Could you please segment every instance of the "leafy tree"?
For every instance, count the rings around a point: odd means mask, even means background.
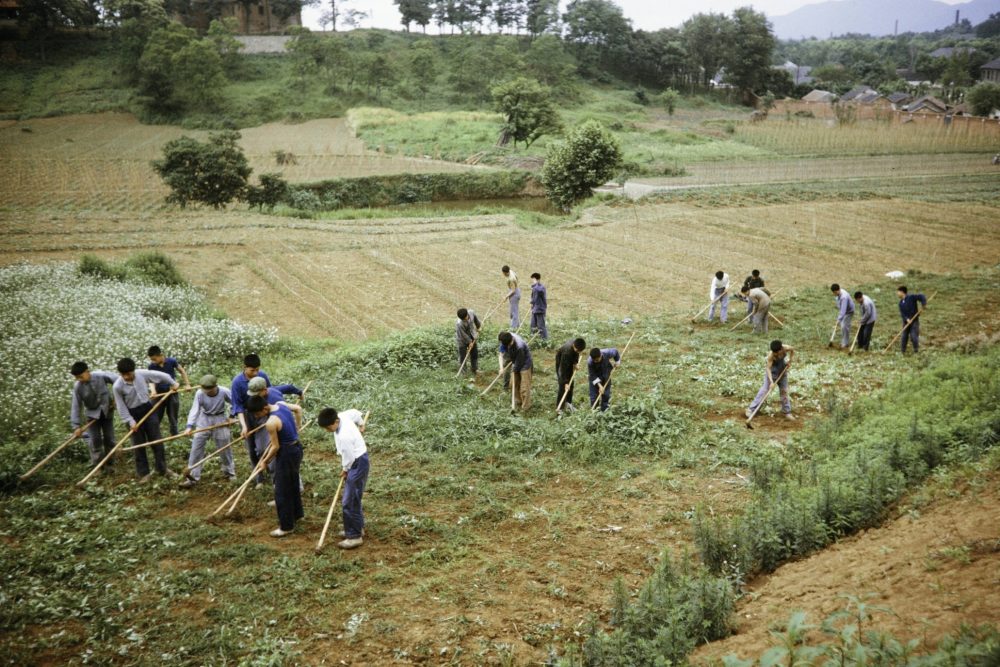
[[[506,118],[502,128],[502,136],[512,139],[516,148],[518,141],[524,142],[527,148],[541,136],[558,132],[563,127],[552,99],[550,90],[536,81],[520,77],[497,85],[491,89],[495,109]]]
[[[571,97],[575,95],[574,80],[576,72],[576,64],[574,58],[563,47],[562,41],[554,35],[544,34],[532,40],[530,45],[524,55],[525,63],[528,73],[537,80],[555,91],[562,97]]]
[[[84,27],[96,24],[99,17],[95,7],[84,0],[21,0],[18,12],[18,24],[37,42],[40,59],[44,62],[46,58],[46,41],[57,29],[65,27]]]
[[[614,62],[626,48],[631,32],[630,22],[623,14],[621,9],[609,0],[571,0],[563,16],[563,21],[566,28],[566,39],[577,46],[578,59],[583,63],[592,65],[597,64],[609,65]]]
[[[559,13],[558,0],[525,0],[525,14],[524,18],[526,31],[530,37],[534,39],[544,34],[558,31],[559,25]]]
[[[398,6],[401,16],[401,22],[407,32],[409,32],[411,22],[421,26],[424,32],[433,15],[433,11],[430,0],[392,0]]]
[[[391,61],[382,54],[377,54],[369,60],[365,75],[365,80],[368,86],[370,94],[372,87],[374,90],[376,99],[381,99],[382,89],[392,85],[398,80],[398,74],[397,70]]]
[[[688,55],[680,31],[676,29],[663,29],[652,32],[637,31],[632,34],[628,48],[628,54],[622,65],[622,76],[645,85],[656,88],[676,86],[689,81],[688,73],[692,68],[688,63]]]
[[[206,36],[207,40],[211,42],[221,59],[226,72],[233,73],[240,67],[240,56],[239,51],[243,48],[243,44],[235,38],[238,27],[237,21],[233,16],[220,20],[213,20],[210,24]]]
[[[679,101],[680,95],[678,91],[672,88],[667,88],[659,95],[659,101],[663,106],[670,117],[674,115],[677,103]]]
[[[421,98],[424,98],[433,85],[437,76],[438,68],[437,58],[431,44],[424,42],[413,45],[410,51],[409,68],[414,87],[419,93]]]
[[[541,174],[542,181],[549,199],[563,210],[567,210],[575,203],[589,196],[593,188],[605,182],[615,174],[622,160],[621,148],[616,139],[596,121],[587,121],[569,133],[564,141],[549,146]]]
[[[698,13],[682,24],[681,33],[690,64],[697,74],[697,80],[703,87],[707,87],[710,81],[718,72],[726,60],[727,53],[733,41],[734,22],[723,14],[706,14]]]
[[[216,49],[216,44],[210,40],[198,40],[194,31],[176,22],[170,22],[152,33],[139,61],[139,87],[144,96],[147,107],[157,112],[170,114],[194,109],[214,110],[221,101],[221,90],[226,83],[221,57]]]
[[[977,37],[985,39],[1000,36],[1000,12],[992,14],[984,21],[976,26],[975,31]]]
[[[251,170],[247,160],[238,142],[241,135],[233,130],[209,135],[207,143],[185,136],[169,141],[163,148],[164,158],[152,162],[153,169],[161,176],[172,191],[166,200],[184,207],[190,202],[203,203],[219,208],[244,195]]]
[[[809,73],[818,84],[832,84],[837,85],[850,83],[852,76],[851,72],[842,66],[834,64],[827,64],[815,68]]]
[[[104,21],[109,24],[118,28],[114,33],[121,71],[128,82],[134,84],[138,82],[140,73],[138,64],[151,34],[168,23],[168,19],[162,0],[104,0]]]
[[[457,92],[466,99],[470,98],[477,103],[490,101],[490,87],[496,82],[501,81],[524,71],[525,65],[513,41],[490,38],[463,37],[450,57],[448,80]]]
[[[994,109],[1000,109],[1000,84],[989,82],[981,82],[972,88],[967,92],[966,99],[967,103],[971,106],[973,113],[978,116],[988,116]]]
[[[744,103],[749,105],[755,92],[762,92],[771,67],[772,54],[776,41],[764,14],[747,7],[735,9],[733,15],[734,26],[731,47],[724,62],[727,80],[740,90]]]
[[[946,91],[946,96],[952,100],[958,99],[961,91],[973,83],[973,78],[969,72],[969,54],[964,51],[955,51],[952,56],[948,58],[940,80]]]
[[[248,185],[246,191],[246,201],[251,208],[256,207],[262,211],[266,208],[270,210],[283,201],[287,200],[290,194],[289,184],[277,173],[266,173],[259,176],[259,186]]]
[[[512,32],[520,26],[526,12],[526,7],[518,0],[493,0],[493,4],[492,19],[498,30],[502,34],[506,28],[510,28]]]

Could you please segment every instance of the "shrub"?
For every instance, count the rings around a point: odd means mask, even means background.
[[[140,253],[129,258],[123,264],[126,274],[130,279],[140,282],[156,285],[181,286],[186,285],[186,281],[171,259],[163,253],[156,251],[149,251]]]
[[[978,116],[987,116],[995,110],[1000,108],[1000,84],[991,82],[980,82],[968,91],[966,100],[971,107],[974,114]]]
[[[567,211],[575,203],[590,196],[593,188],[607,181],[614,175],[622,160],[622,153],[618,141],[595,121],[589,121],[571,131],[564,142],[550,145],[542,172],[542,179],[548,198],[557,206]]]
[[[553,102],[550,90],[536,81],[522,77],[496,85],[491,90],[495,109],[506,118],[502,128],[502,136],[512,139],[516,148],[518,140],[529,146],[544,134],[551,134],[561,131],[562,124]]]
[[[269,173],[260,175],[258,186],[248,186],[246,192],[246,202],[251,207],[257,207],[261,212],[265,208],[272,210],[277,204],[287,201],[291,191],[287,182],[277,174]]]
[[[152,161],[152,166],[173,191],[166,200],[184,207],[190,202],[203,203],[219,208],[243,196],[251,170],[247,160],[238,142],[241,136],[237,131],[224,131],[209,136],[208,142],[204,142],[185,136],[169,141],[163,148],[164,159]]]
[[[78,265],[78,270],[81,274],[101,279],[112,280],[122,280],[126,279],[126,272],[122,266],[113,266],[106,261],[90,254],[86,254],[82,256]]]

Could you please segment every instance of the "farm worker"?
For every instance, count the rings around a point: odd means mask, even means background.
[[[115,442],[111,394],[107,385],[113,385],[118,378],[116,374],[98,370],[90,370],[86,362],[78,361],[72,365],[70,372],[76,380],[73,387],[71,409],[71,425],[77,438],[85,434],[81,422],[95,420],[86,432],[91,464],[96,465],[114,446]],[[104,469],[107,473],[109,467],[113,465],[113,458]]]
[[[750,312],[752,316],[753,330],[754,333],[766,333],[768,330],[768,314],[771,301],[768,293],[762,288],[750,288],[744,285],[740,291],[748,301],[750,305]]]
[[[541,282],[541,278],[540,274],[536,272],[531,274],[531,310],[530,333],[538,332],[542,340],[548,340],[548,334],[545,320],[547,308],[547,292],[545,287]]]
[[[304,516],[301,494],[300,469],[303,453],[298,434],[301,424],[302,407],[282,402],[271,406],[263,396],[256,395],[247,398],[244,411],[258,421],[266,424],[264,430],[268,435],[270,445],[260,459],[266,465],[273,461],[274,489],[274,502],[280,527],[270,532],[271,537],[280,538],[292,532],[296,521]]]
[[[224,423],[227,419],[226,403],[232,403],[229,389],[219,387],[216,375],[206,374],[200,380],[200,387],[196,392],[187,419],[185,435],[190,435],[192,430]],[[217,451],[231,442],[231,432],[227,426],[194,433],[189,458],[189,466],[203,459],[206,442],[210,439],[214,440]],[[236,480],[234,461],[231,449],[227,449],[219,456],[222,472],[231,482]],[[193,487],[201,478],[201,465],[190,469],[187,476],[179,485],[184,488]]]
[[[836,298],[836,304],[838,311],[837,325],[841,328],[841,348],[846,349],[850,346],[851,338],[850,332],[852,319],[854,314],[854,305],[846,290],[841,289],[839,284],[835,283],[831,285],[831,290]]]
[[[723,324],[727,322],[728,312],[728,293],[730,286],[730,279],[728,275],[722,271],[717,271],[711,283],[709,296],[711,303],[708,319],[709,322],[713,321],[717,305],[720,307],[720,320]]]
[[[606,411],[609,406],[611,395],[611,370],[620,365],[620,354],[616,348],[607,348],[603,349],[595,347],[591,349],[588,362],[588,379],[591,407],[595,404],[600,393],[601,401],[600,406],[601,411]],[[603,395],[600,391],[603,386]]]
[[[575,410],[573,403],[573,387],[575,383],[572,378],[579,365],[580,354],[586,349],[586,341],[581,337],[567,342],[558,349],[555,356],[555,363],[557,379],[557,389],[556,400],[557,410],[562,411],[559,407],[562,401],[562,408],[571,412]]]
[[[477,343],[481,322],[473,310],[460,307],[457,312],[457,319],[455,323],[455,335],[459,366],[470,370],[473,375],[478,374],[478,360],[479,352]]]
[[[910,295],[906,286],[900,286],[896,289],[899,300],[899,309],[904,327],[901,338],[901,351],[905,354],[907,347],[908,341],[912,341],[913,353],[919,353],[919,314],[926,307],[927,301],[925,296],[921,293]],[[907,327],[906,324],[912,317],[912,321]]]
[[[362,413],[355,409],[346,410],[338,414],[333,408],[325,408],[317,414],[317,423],[327,431],[333,434],[336,450],[341,457],[341,477],[343,481],[342,512],[344,528],[340,535],[346,539],[337,544],[341,549],[353,549],[363,544],[364,528],[364,514],[362,506],[362,499],[370,468],[369,456],[363,436],[365,425]]]
[[[751,289],[756,288],[764,288],[765,284],[764,280],[760,277],[760,271],[757,269],[753,269],[750,276],[746,277],[741,289],[741,294],[744,294]],[[747,314],[751,313],[753,309],[753,304],[748,301],[747,306]]]
[[[788,375],[787,371],[790,367],[794,353],[793,348],[783,345],[780,340],[773,340],[770,344],[770,351],[766,359],[764,381],[754,400],[746,410],[745,414],[748,419],[752,417],[768,393],[772,384],[780,377],[778,384],[782,406],[782,410],[787,420],[794,420],[791,404],[788,393]]]
[[[170,376],[173,381],[176,377],[176,372],[180,372],[184,380],[185,386],[190,387],[190,381],[185,370],[175,358],[165,356],[159,346],[154,345],[148,348],[147,355],[150,361],[147,367],[148,370],[163,372]],[[170,435],[178,435],[178,419],[180,403],[180,395],[175,393],[168,398],[159,406],[157,417],[162,424],[164,413],[167,417]],[[170,383],[156,383],[155,388],[157,394],[166,393],[169,389]]]
[[[256,395],[264,398],[270,406],[284,401],[285,395],[296,395],[301,398],[305,393],[291,384],[273,385],[269,387],[264,378],[258,376],[249,380],[247,388],[247,396],[251,397]],[[256,453],[259,458],[266,449],[270,441],[265,428],[252,435]],[[251,429],[259,426],[264,422],[251,418],[247,421]],[[273,465],[266,468],[271,473]]]
[[[869,350],[872,332],[877,319],[877,311],[875,303],[872,298],[857,290],[854,294],[854,299],[861,312],[861,316],[859,322],[859,330],[857,336],[857,347],[860,349]]]
[[[520,327],[519,310],[520,291],[516,274],[511,270],[509,266],[505,265],[500,270],[505,277],[508,291],[508,293],[504,300],[509,300],[510,304],[510,328],[516,330]]]
[[[153,408],[146,383],[166,383],[168,390],[181,388],[172,378],[164,372],[145,370],[137,370],[135,362],[132,358],[122,358],[117,363],[117,370],[120,376],[113,384],[112,391],[118,412],[120,417],[130,430],[133,445],[138,445],[162,438],[158,414],[151,414],[140,426],[136,426]],[[147,448],[134,449],[136,471],[140,482],[147,482],[152,477],[146,452]],[[152,445],[156,471],[171,479],[178,476],[167,468],[164,444]]]
[[[510,332],[501,332],[498,338],[500,343],[505,347],[507,361],[512,362],[511,368],[514,398],[512,408],[515,409],[519,406],[522,412],[526,413],[530,409],[531,401],[531,391],[533,366],[530,350],[525,340],[518,335]]]
[[[252,353],[245,356],[243,360],[243,371],[235,376],[232,380],[230,389],[232,410],[232,416],[238,419],[241,429],[241,436],[246,436],[254,427],[252,418],[248,418],[245,412],[244,404],[248,395],[248,386],[251,379],[259,377],[264,379],[266,386],[271,384],[268,375],[260,369],[261,363],[260,356]],[[264,428],[244,440],[250,461],[251,468],[255,467],[259,459],[259,451],[263,451],[268,441]],[[266,479],[263,472],[257,478],[255,488],[261,487]]]

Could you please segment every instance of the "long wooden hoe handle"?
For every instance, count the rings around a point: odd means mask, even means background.
[[[322,550],[326,537],[335,509],[340,492],[344,481],[344,477],[341,477],[337,488],[326,517],[325,523],[315,549],[315,553],[319,554]]]
[[[461,364],[455,377],[460,377],[462,372],[471,352],[472,347],[475,345],[488,317],[501,305],[508,299],[505,298],[489,310],[480,321],[480,324],[473,339],[469,344]]]
[[[701,315],[712,306],[716,304],[722,297],[729,293],[730,289],[726,289],[723,293],[716,297],[707,305],[700,310],[695,316],[690,319],[692,323],[696,321],[700,315]]]
[[[202,432],[229,426],[236,422],[233,420],[228,420],[218,424],[199,428],[193,430],[189,433],[183,432],[138,445],[134,445],[122,448],[122,451],[130,451],[152,446]]]
[[[182,473],[183,476],[187,476],[191,469],[195,468],[203,464],[211,458],[225,451],[230,448],[235,444],[255,433],[266,425],[262,424],[247,432],[247,435],[242,435],[234,439],[229,443],[217,449],[204,457],[199,461],[192,465],[185,466],[184,470]]]
[[[167,392],[163,394],[157,394],[155,393],[150,395],[150,399],[154,399],[163,397],[167,396],[171,393],[180,393],[197,390],[201,387],[197,386],[192,386],[187,386],[181,387],[176,390],[172,390]]]
[[[786,365],[785,369],[779,374],[778,378],[773,381],[766,394],[757,407],[746,421],[746,426],[752,429],[751,422],[764,404],[772,391],[780,382],[786,373],[790,365]]]
[[[861,328],[864,326],[859,320],[858,328],[856,332],[851,345],[848,351],[848,355],[852,354],[855,349],[860,333]]]
[[[574,368],[574,371],[568,383],[566,384],[565,389],[559,402],[556,409],[557,414],[558,414],[567,398],[570,390],[573,385],[578,368]]]
[[[31,469],[19,477],[21,481],[25,480],[36,472],[66,447],[80,437],[74,432],[71,436],[64,441],[54,450]],[[81,436],[92,425],[96,422],[95,418],[80,428],[80,432]]]
[[[132,429],[130,429],[97,465],[94,469],[76,484],[81,487],[87,483],[117,452],[130,437],[132,433]],[[166,393],[161,395],[161,397],[152,407],[135,425],[135,429],[138,429],[148,418],[154,414],[162,403],[171,395],[177,392],[177,390],[172,389]]]
[[[498,373],[497,377],[488,385],[486,389],[481,392],[480,396],[485,396],[496,383],[503,375],[507,369],[511,367],[513,362],[508,362]]]
[[[882,352],[885,353],[890,349],[897,339],[903,334],[913,321],[919,317],[922,313],[926,304],[924,307],[918,308],[918,312],[907,321],[902,328],[890,341],[888,345],[884,348]],[[927,304],[937,294],[937,290],[926,299]]]
[[[735,331],[738,328],[745,322],[751,318],[756,311],[756,308],[745,317],[733,327],[731,327],[731,331]]]
[[[771,313],[769,312],[768,314],[770,318],[774,320],[781,328],[784,328],[784,324],[781,320]]]
[[[239,487],[218,507],[208,517],[213,517],[232,502],[232,506],[226,515],[231,513],[247,488],[250,484],[263,469],[262,463],[265,459],[264,454],[254,467],[245,482]]]
[[[610,370],[607,382],[601,385],[600,386],[598,394],[592,406],[592,411],[596,410],[607,387],[610,383],[611,377],[618,366],[615,366]],[[620,366],[621,362],[624,358],[629,346],[634,338],[637,332],[634,330],[631,336],[621,353],[620,356],[618,365]]]
[[[298,398],[298,403],[302,403],[304,401],[304,397],[308,391],[310,387],[314,380],[309,380],[303,389],[301,394]]]

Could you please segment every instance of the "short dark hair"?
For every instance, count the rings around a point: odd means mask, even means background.
[[[741,287],[741,293],[747,293],[750,291],[750,287],[747,285]]]
[[[510,267],[508,265],[504,265],[501,267],[501,271],[504,273],[506,273],[510,271]]]
[[[854,294],[854,298],[856,299],[860,299],[863,297],[863,293],[860,291],[856,291]]]
[[[255,368],[259,368],[261,365],[261,360],[259,356],[254,353],[246,355],[243,359],[243,363],[244,367]]]
[[[840,285],[837,283],[833,283],[830,288],[832,292],[836,292],[840,290]]]
[[[325,427],[334,424],[339,418],[336,410],[328,407],[321,410],[317,415],[317,422],[320,427]]]
[[[906,286],[898,286],[896,291],[900,291],[904,293],[904,294],[908,294],[908,291]]]
[[[121,358],[117,363],[116,368],[119,373],[130,373],[136,371],[136,365],[134,360],[130,358]]]
[[[460,319],[465,319],[465,318],[468,314],[468,310],[465,308],[459,308],[457,311],[457,317]]]
[[[498,335],[498,340],[506,346],[508,346],[513,342],[513,337],[511,333],[506,331],[502,332]]]
[[[602,357],[601,349],[597,347],[593,347],[590,352],[590,357],[595,360],[596,360]]]
[[[771,341],[770,346],[770,350],[775,353],[781,350],[783,346],[781,341],[776,339],[776,340]]]
[[[725,275],[723,271],[718,271],[715,273],[715,277],[720,280],[722,280],[724,276]]]
[[[268,403],[265,397],[259,395],[255,395],[250,397],[246,400],[245,407],[246,410],[251,413],[256,413],[268,407]]]
[[[74,376],[78,376],[87,371],[89,367],[86,362],[82,361],[77,361],[71,366],[70,373]]]
[[[573,342],[573,348],[582,351],[586,346],[586,342],[584,338],[580,337],[581,338],[576,338]]]
[[[755,277],[759,277],[760,273],[761,272],[757,269],[753,269],[751,273],[752,276]]]
[[[541,277],[540,273],[536,272],[530,275],[530,277],[535,279],[540,281]]]
[[[163,354],[161,349],[158,345],[153,345],[148,348],[147,352],[147,356],[157,356]]]

